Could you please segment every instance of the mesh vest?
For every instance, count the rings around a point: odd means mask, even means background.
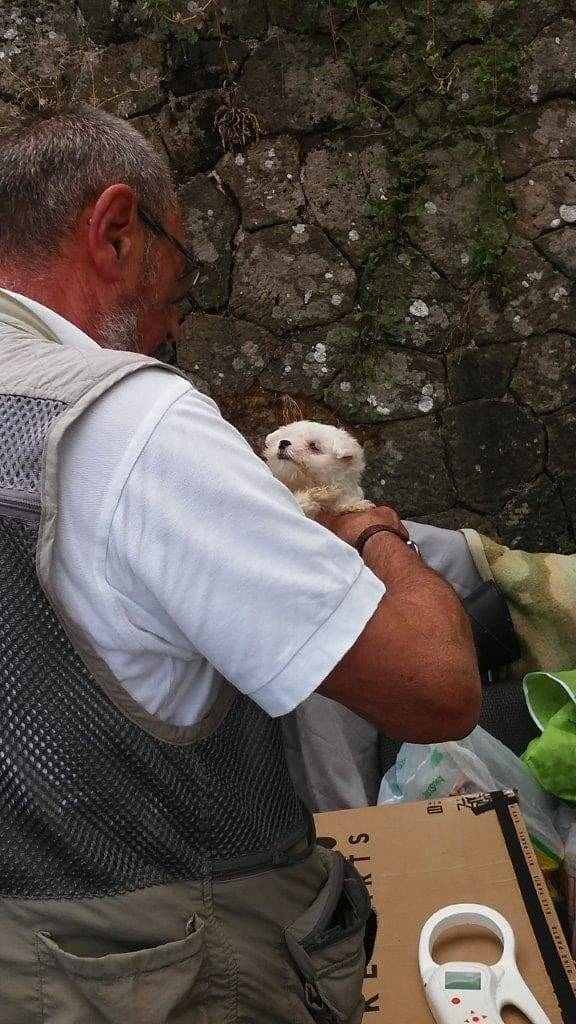
[[[249,872],[253,868],[284,863],[286,851],[310,832],[310,820],[294,791],[285,762],[279,725],[227,684],[207,718],[191,729],[163,725],[140,708],[111,676],[72,621],[68,620],[50,588],[50,558],[57,518],[58,444],[67,426],[108,388],[121,385],[122,377],[160,364],[137,355],[96,350],[88,353],[66,349],[16,319],[12,326],[4,314],[0,326],[0,843],[0,895],[36,899],[111,895],[162,883]]]

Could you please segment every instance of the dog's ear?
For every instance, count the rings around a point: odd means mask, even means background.
[[[338,437],[334,439],[333,448],[333,454],[340,462],[349,463],[353,461],[354,457],[354,453],[351,449],[350,439],[346,437]]]

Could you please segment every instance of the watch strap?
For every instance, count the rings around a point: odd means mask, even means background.
[[[412,547],[414,546],[410,541],[405,529],[392,526],[387,526],[382,524],[378,524],[369,527],[360,533],[354,544],[355,549],[361,554],[366,543],[373,535],[382,532],[390,533],[396,536],[406,544]]]

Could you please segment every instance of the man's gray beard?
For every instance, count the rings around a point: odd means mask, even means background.
[[[144,296],[153,288],[160,258],[153,251],[151,240],[146,246],[144,256],[144,267],[141,277],[136,297],[125,301],[123,305],[119,306],[104,316],[98,326],[95,339],[103,347],[115,350],[141,352],[141,347],[139,337],[139,316],[143,311],[145,304]]]
[[[122,351],[140,351],[138,318],[139,304],[135,304],[110,312],[103,317],[98,327],[96,339],[102,347]]]

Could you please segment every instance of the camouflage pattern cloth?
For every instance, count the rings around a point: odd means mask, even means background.
[[[478,571],[483,581],[494,580],[506,600],[522,652],[519,660],[499,670],[495,677],[500,680],[521,679],[530,671],[559,671],[571,669],[576,665],[576,555],[563,555],[547,553],[534,553],[511,549],[471,529],[463,529],[463,533]]]

